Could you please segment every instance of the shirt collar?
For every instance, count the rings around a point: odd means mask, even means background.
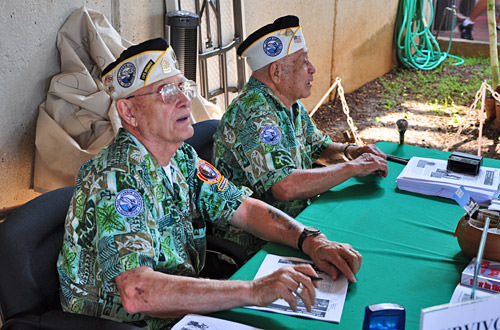
[[[246,85],[248,89],[259,89],[265,92],[270,95],[270,97],[274,99],[281,107],[286,109],[291,110],[286,108],[286,107],[276,95],[269,87],[258,80],[251,76],[248,81]],[[291,106],[292,110],[297,108],[300,101],[296,100]]]

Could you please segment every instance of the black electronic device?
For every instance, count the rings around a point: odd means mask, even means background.
[[[459,152],[454,152],[448,157],[447,168],[450,171],[456,172],[473,175],[478,175],[480,167],[482,163],[483,157],[465,153]]]
[[[405,311],[404,307],[398,304],[390,303],[380,303],[366,306],[365,310],[365,314],[363,324],[363,330],[405,330]]]
[[[391,155],[387,154],[387,161],[390,161],[405,165],[409,162],[409,159],[407,159]]]

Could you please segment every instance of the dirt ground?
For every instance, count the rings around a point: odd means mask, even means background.
[[[480,128],[478,117],[479,111],[471,112],[469,106],[474,102],[475,96],[471,98],[469,105],[459,107],[460,115],[463,122],[461,135],[457,135],[460,125],[451,117],[436,110],[436,106],[414,101],[419,98],[406,90],[398,100],[398,104],[387,110],[383,96],[384,88],[379,78],[354,91],[345,95],[346,101],[358,135],[364,143],[375,143],[380,141],[399,142],[399,133],[396,127],[396,121],[401,118],[408,120],[408,127],[404,136],[404,143],[416,146],[441,150],[458,151],[474,154],[478,152],[478,140]],[[335,142],[354,142],[339,98],[337,96],[334,101],[323,104],[312,117],[321,130],[330,135]],[[499,133],[485,123],[481,139],[482,157],[500,159]],[[384,75],[384,79],[394,79],[394,73],[390,72]]]

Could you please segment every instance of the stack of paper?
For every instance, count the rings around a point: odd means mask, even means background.
[[[492,199],[497,198],[500,192],[500,170],[498,169],[481,166],[479,173],[476,176],[453,172],[447,170],[447,161],[435,159],[416,157],[412,157],[398,177],[396,182],[399,189],[429,195],[439,196],[452,199],[453,195],[460,186],[464,187],[475,201],[480,204],[488,204]]]

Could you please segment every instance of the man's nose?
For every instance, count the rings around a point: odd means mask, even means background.
[[[314,74],[316,71],[316,69],[314,65],[310,62],[308,63],[309,65],[309,73]]]

